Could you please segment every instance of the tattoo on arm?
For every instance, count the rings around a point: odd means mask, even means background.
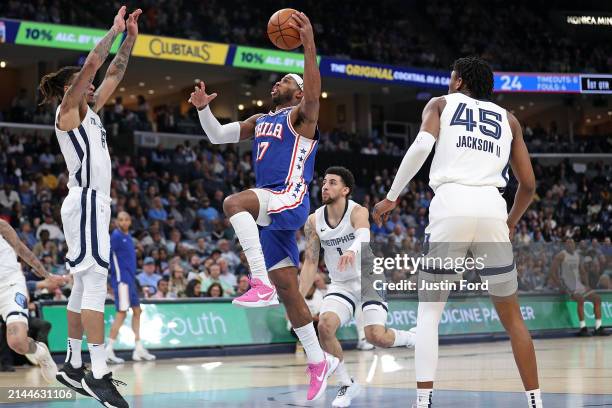
[[[117,82],[121,81],[126,70],[131,51],[135,42],[135,38],[128,36],[124,41],[115,57],[112,61],[107,71],[106,76],[111,78],[111,76],[116,78]]]
[[[33,268],[36,274],[42,277],[48,276],[48,274],[40,261],[32,252],[19,238],[15,230],[5,221],[0,221],[0,234],[12,247],[20,258]]]
[[[316,231],[311,222],[307,222],[305,226],[305,234],[307,239],[307,243],[306,252],[305,256],[317,265],[319,260],[320,246],[320,241],[316,233]]]
[[[7,336],[13,336],[17,334],[18,334],[18,329],[14,324],[11,324],[7,325]]]

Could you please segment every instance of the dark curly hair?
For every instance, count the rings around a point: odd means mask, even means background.
[[[41,105],[53,102],[54,100],[63,98],[64,92],[64,86],[72,79],[73,75],[79,72],[82,68],[75,66],[66,66],[56,72],[48,74],[42,77],[39,87],[42,97]]]
[[[489,100],[492,98],[494,81],[492,68],[486,61],[479,57],[475,56],[471,56],[457,59],[453,64],[452,68],[456,73],[458,77],[462,79],[463,83],[473,98]]]
[[[334,166],[328,168],[325,173],[325,175],[331,174],[339,176],[342,180],[345,186],[349,188],[349,197],[353,191],[355,184],[355,179],[351,171],[344,167],[340,166]]]

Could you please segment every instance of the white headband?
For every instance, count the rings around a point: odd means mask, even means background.
[[[286,74],[295,80],[299,88],[303,91],[304,88],[303,87],[304,82],[302,78],[299,75],[292,73],[288,74]]]

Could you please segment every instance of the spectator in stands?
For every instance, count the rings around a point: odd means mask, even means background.
[[[44,221],[38,228],[37,235],[40,239],[41,231],[46,230],[49,234],[49,239],[60,242],[64,242],[65,238],[63,233],[61,229],[57,224],[53,218],[52,213],[48,212],[44,214]]]
[[[185,292],[185,296],[189,298],[194,298],[201,297],[204,295],[201,291],[201,282],[195,279],[188,282]]]
[[[208,269],[208,273],[202,281],[202,290],[207,291],[212,284],[216,283],[220,284],[223,289],[224,294],[230,296],[234,294],[234,290],[232,286],[229,285],[221,279],[221,267],[217,264],[212,264]]]
[[[157,196],[152,200],[152,205],[148,212],[148,218],[154,220],[166,221],[168,216],[167,211],[163,208],[161,197]]]
[[[26,221],[21,223],[21,227],[18,233],[20,239],[26,243],[28,247],[33,248],[37,245],[38,241],[34,232],[32,228],[32,224],[28,221]],[[47,235],[47,241],[48,239],[48,233]]]
[[[208,288],[206,292],[206,296],[208,297],[215,298],[219,298],[227,295],[224,293],[223,286],[216,282],[211,284]]]
[[[7,183],[4,184],[4,189],[0,191],[0,206],[2,206],[5,211],[10,211],[13,207],[15,203],[21,203],[19,195],[14,189],[14,185]]]
[[[157,289],[157,284],[161,277],[161,276],[155,273],[155,260],[151,257],[145,257],[143,264],[142,273],[137,274],[136,278],[139,284],[143,291],[145,298],[147,298],[155,294]]]
[[[185,292],[187,285],[187,280],[185,276],[183,267],[179,263],[175,263],[171,268],[170,275],[169,288],[169,292],[172,297],[179,298],[185,296]]]
[[[236,253],[230,249],[230,242],[226,239],[222,239],[218,241],[218,247],[221,252],[221,258],[225,260],[230,271],[235,273],[236,268],[241,263],[240,259]]]
[[[58,248],[56,244],[50,238],[49,232],[46,228],[41,230],[40,229],[39,242],[32,247],[32,251],[38,258],[42,258],[43,254],[47,253],[51,255],[55,262],[58,257]]]
[[[155,294],[150,298],[154,299],[164,299],[171,298],[169,291],[169,278],[166,276],[164,276],[158,281],[157,286],[157,290]]]
[[[209,222],[216,220],[218,220],[219,216],[219,212],[215,208],[210,206],[210,201],[208,197],[204,196],[200,202],[200,207],[197,211],[197,216]]]
[[[238,279],[238,283],[236,291],[235,296],[240,296],[245,293],[247,292],[250,287],[250,284],[249,279],[247,275],[240,275]]]

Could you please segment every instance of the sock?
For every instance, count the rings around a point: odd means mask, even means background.
[[[313,364],[321,362],[325,358],[323,350],[321,349],[312,321],[306,325],[298,328],[293,328],[303,346],[307,356],[307,360],[309,364]]]
[[[65,362],[69,362],[75,368],[81,368],[82,364],[81,352],[82,340],[80,339],[67,338],[67,353],[66,357]]]
[[[114,339],[110,338],[109,338],[107,342],[106,349],[111,350],[112,352],[113,348],[113,345],[115,341]]]
[[[109,372],[108,367],[106,363],[106,354],[104,344],[88,344],[91,362],[91,368],[94,378],[100,379]]]
[[[335,372],[336,377],[337,375],[338,383],[343,386],[348,386],[352,384],[352,380],[348,372],[344,363],[344,361],[340,361],[337,368]]]
[[[432,397],[433,389],[423,389],[417,388],[417,408],[431,408],[432,406]]]
[[[582,320],[579,322],[580,326],[581,329],[587,326],[586,325],[586,324],[584,320]]]
[[[233,227],[241,245],[249,265],[252,278],[258,278],[266,285],[271,286],[266,269],[264,257],[259,237],[259,231],[256,223],[252,216],[248,212],[244,211],[236,214],[229,218],[229,220]]]
[[[595,324],[595,328],[596,330],[600,328],[602,324],[602,319],[596,319]]]
[[[417,382],[426,382],[435,380],[438,358],[438,325],[444,309],[445,302],[430,302],[427,301],[418,303],[417,329],[415,337],[415,370]]]
[[[395,340],[391,347],[397,347],[411,345],[415,344],[415,336],[410,332],[403,330],[399,330],[393,328],[389,329],[394,332],[395,336]]]
[[[542,402],[541,397],[540,389],[534,389],[536,390],[526,391],[525,393],[527,397],[528,407],[529,408],[542,408],[543,406]]]

